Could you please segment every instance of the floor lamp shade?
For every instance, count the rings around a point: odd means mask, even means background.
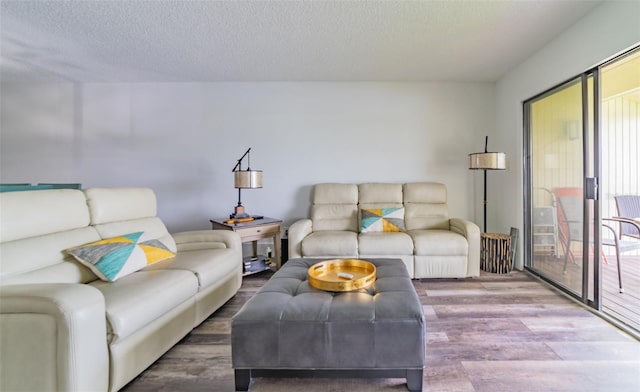
[[[469,160],[469,169],[478,170],[483,170],[484,183],[483,190],[483,232],[487,232],[487,170],[502,170],[506,169],[506,154],[501,152],[487,152],[488,140],[488,136],[485,137],[485,148],[483,152],[468,154]]]
[[[247,189],[262,188],[263,184],[262,180],[263,178],[263,172],[260,170],[246,170],[244,171],[240,170],[234,172],[234,187],[240,189]]]
[[[502,170],[506,169],[506,157],[505,153],[497,152],[485,152],[481,153],[477,153],[469,154],[469,169],[490,170]]]

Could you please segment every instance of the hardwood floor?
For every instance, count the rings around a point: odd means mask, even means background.
[[[414,280],[414,285],[422,303],[426,319],[427,357],[423,390],[444,392],[559,391],[613,391],[620,392],[640,390],[640,342],[523,272],[514,272],[505,275],[485,274],[473,279]],[[234,391],[230,352],[230,319],[270,276],[270,271],[245,278],[241,289],[237,295],[126,387],[123,391]],[[256,379],[250,390],[256,392],[287,391],[406,391],[404,380],[316,379]]]

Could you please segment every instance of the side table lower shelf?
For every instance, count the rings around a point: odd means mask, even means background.
[[[252,257],[247,257],[243,258],[243,276],[251,275],[269,270],[273,267],[271,261],[261,256],[254,256]]]

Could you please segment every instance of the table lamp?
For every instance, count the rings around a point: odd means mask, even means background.
[[[499,152],[487,152],[488,136],[486,136],[485,143],[485,152],[469,154],[469,169],[478,170],[484,170],[484,197],[483,201],[484,209],[484,228],[483,232],[487,232],[487,170],[502,170],[506,169],[506,157],[505,153]]]
[[[234,209],[234,213],[230,215],[230,219],[250,218],[250,215],[246,213],[245,209],[241,202],[241,189],[249,189],[262,188],[262,176],[263,172],[260,170],[252,170],[250,167],[250,154],[251,148],[249,148],[242,156],[232,170],[234,173],[234,187],[238,189],[238,204]],[[245,170],[242,169],[242,161],[246,156],[248,160],[247,169]]]

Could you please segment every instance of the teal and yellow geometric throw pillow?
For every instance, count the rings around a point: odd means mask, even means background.
[[[361,233],[374,232],[400,232],[405,231],[404,218],[404,208],[386,208],[382,209],[361,209],[361,226],[360,231]]]
[[[149,265],[175,256],[161,241],[155,239],[143,242],[139,242],[144,232],[138,232],[97,241],[66,250],[81,263],[89,268],[102,280],[112,282],[122,277],[137,271]]]

